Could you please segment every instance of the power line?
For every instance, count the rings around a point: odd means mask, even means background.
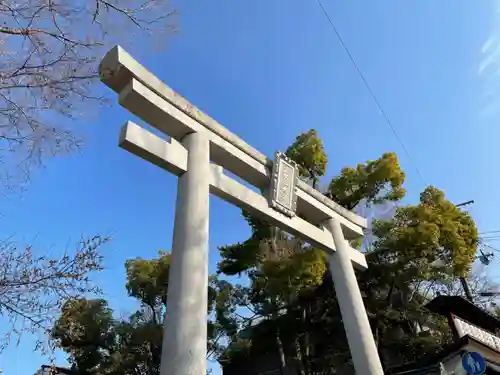
[[[481,232],[478,234],[482,236],[485,235],[491,235],[495,233],[499,233],[497,234],[500,235],[500,230],[491,230],[489,231]]]
[[[489,249],[498,253],[500,253],[500,250],[495,247],[492,246],[484,243],[482,243],[482,247],[483,246]]]
[[[479,237],[480,241],[484,242],[493,241],[498,241],[500,240],[500,236],[496,235],[492,235],[484,236],[479,235]]]
[[[412,157],[398,133],[395,127],[384,109],[357,63],[345,42],[334,24],[332,19],[323,4],[321,0],[317,0],[318,3],[323,13],[340,43],[355,69],[363,83],[383,117],[386,123],[389,127],[406,155],[412,164],[414,168],[424,185],[427,185],[426,181],[417,164]],[[500,237],[500,230],[493,230],[479,233],[480,237],[483,237],[482,240],[498,240],[498,236],[493,234],[497,232]],[[500,250],[484,243],[482,244],[495,252],[500,253]],[[467,201],[456,206],[464,206],[473,203],[475,201]]]
[[[420,170],[411,155],[407,149],[398,133],[395,128],[392,122],[389,118],[368,82],[355,60],[337,29],[334,24],[331,18],[320,0],[317,0],[318,3],[329,23],[331,27],[342,46],[356,70],[361,79],[382,115],[385,121],[392,131],[397,140],[408,158],[413,165],[415,170],[424,184],[427,185],[425,180]]]

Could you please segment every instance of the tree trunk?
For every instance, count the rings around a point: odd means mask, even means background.
[[[296,360],[300,375],[306,375],[305,367],[304,363],[304,359],[302,355],[302,349],[299,341],[299,337],[297,334],[295,337],[295,354]]]
[[[276,344],[277,348],[280,358],[280,374],[284,375],[286,364],[286,360],[284,348],[281,339],[280,334],[280,330],[278,304],[275,296],[272,296],[271,299],[273,310],[272,317],[276,325]],[[279,231],[278,227],[271,227],[271,249],[273,253],[273,256],[277,257],[277,242]]]
[[[310,352],[310,328],[308,323],[310,320],[311,305],[310,300],[307,300],[306,307],[303,309],[302,316],[304,331],[304,346],[303,344],[304,350],[303,361],[305,369],[306,374],[308,375],[311,373],[310,364],[311,353]]]
[[[278,322],[275,318],[275,322],[279,324],[277,324],[276,335],[276,342],[277,348],[280,358],[280,375],[284,375],[285,371],[286,363],[286,359],[283,344],[281,340],[280,333],[279,323]],[[274,313],[276,319],[278,313]]]
[[[310,177],[312,185],[313,188],[316,189],[317,182],[316,177],[314,173],[315,172],[313,172],[309,170],[308,172],[309,172]]]

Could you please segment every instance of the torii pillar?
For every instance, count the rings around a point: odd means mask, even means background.
[[[350,247],[346,240],[361,237],[367,225],[366,220],[341,207],[299,179],[295,163],[279,152],[272,161],[247,144],[176,93],[141,65],[118,45],[108,52],[100,66],[101,81],[119,94],[119,104],[171,138],[167,141],[130,122],[123,127],[120,136],[120,147],[178,176],[178,186],[168,293],[168,300],[161,363],[161,375],[206,375],[209,195],[211,193],[292,234],[329,253],[329,264],[355,369],[358,375],[384,375],[353,267],[367,269],[366,259],[362,253]],[[224,168],[266,193],[257,193],[224,174]]]

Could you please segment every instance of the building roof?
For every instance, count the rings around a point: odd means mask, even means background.
[[[418,361],[387,369],[387,374],[418,374],[418,370],[419,371],[431,368],[439,364],[443,358],[447,357],[454,352],[458,351],[469,342],[470,338],[469,336],[465,336],[460,339],[447,346],[440,351],[434,355],[426,356],[422,359]]]
[[[485,347],[485,345],[479,341],[467,335],[447,346],[435,355],[427,356],[419,361],[391,368],[386,371],[386,374],[391,375],[411,375],[428,374],[434,369],[438,370],[441,362],[446,358],[457,352],[459,352],[469,343],[473,343]],[[500,375],[500,368],[498,364],[492,363],[487,361],[487,366],[488,374],[496,374]]]
[[[73,374],[73,371],[72,370],[67,368],[50,365],[42,365],[40,371],[41,369],[42,374],[48,373],[63,374],[69,374],[67,375]]]
[[[491,332],[496,332],[500,327],[500,320],[486,311],[477,306],[468,300],[460,296],[438,296],[426,305],[426,308],[435,313],[448,317],[452,314],[461,318],[477,326],[485,329]]]

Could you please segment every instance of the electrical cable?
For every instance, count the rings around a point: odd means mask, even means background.
[[[418,166],[412,157],[395,128],[392,122],[383,108],[381,104],[361,70],[346,44],[335,26],[330,16],[320,0],[317,1],[327,20],[350,60],[358,74],[375,103],[383,117],[385,121],[392,131],[395,137],[399,143],[408,158],[413,165],[414,168],[424,185],[427,186],[427,184]]]
[[[360,78],[380,112],[384,120],[391,130],[407,157],[413,165],[414,168],[417,174],[425,186],[428,186],[417,164],[409,152],[402,139],[399,135],[394,125],[385,111],[368,81],[354,58],[347,45],[340,34],[328,12],[324,6],[321,0],[317,0],[318,4],[337,38],[355,69]],[[500,240],[500,230],[488,231],[480,233],[480,235],[498,233],[498,236],[487,236],[481,240],[482,245],[499,254],[500,254],[500,250],[490,245],[484,243],[483,240],[493,241]],[[493,261],[498,264],[500,264],[500,262],[497,257],[493,257]]]
[[[489,230],[491,231],[480,232],[479,234],[480,236],[487,235],[491,235],[498,234],[495,236],[500,236],[500,230]]]

